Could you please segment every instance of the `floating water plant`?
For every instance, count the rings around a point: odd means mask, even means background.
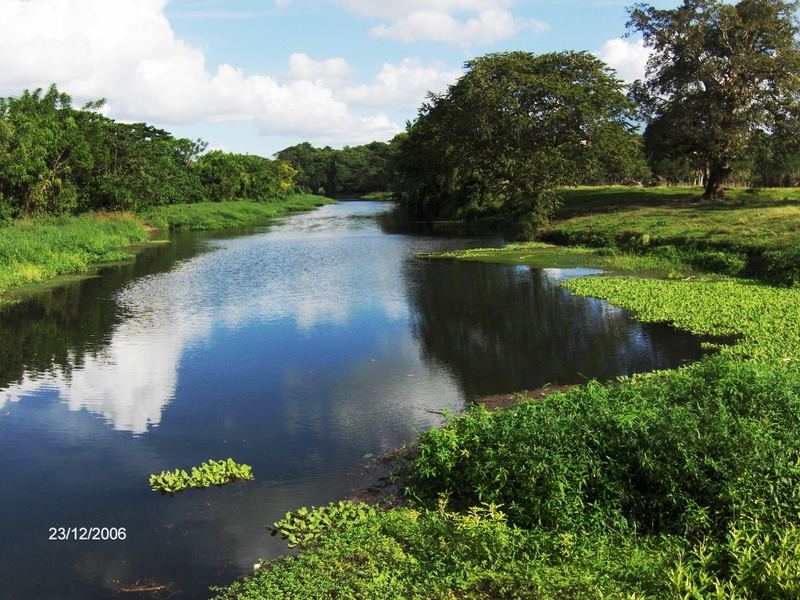
[[[201,488],[213,486],[221,486],[239,480],[250,480],[254,479],[251,466],[237,463],[230,458],[226,460],[209,460],[196,467],[192,467],[190,474],[180,468],[173,471],[163,471],[159,474],[152,474],[149,479],[150,487],[154,491],[172,495],[190,488]]]

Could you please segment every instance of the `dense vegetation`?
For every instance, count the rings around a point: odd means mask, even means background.
[[[298,185],[312,193],[325,195],[329,197],[360,196],[370,193],[388,191],[392,185],[392,159],[397,140],[391,143],[375,142],[361,146],[346,146],[341,149],[333,149],[329,147],[317,148],[306,142],[286,148],[275,154],[277,158],[291,165],[296,171],[296,180]]]
[[[773,0],[742,0],[735,5],[715,0],[684,0],[678,8],[661,10],[639,3],[630,9],[629,32],[640,34],[651,51],[646,78],[626,88],[606,66],[588,53],[565,52],[536,55],[524,52],[497,53],[466,62],[466,73],[444,93],[431,95],[405,133],[394,141],[395,194],[421,219],[499,219],[517,236],[528,236],[552,216],[560,198],[555,189],[564,185],[662,182],[703,185],[705,198],[719,199],[730,182],[758,186],[797,186],[800,179],[800,30],[796,16],[799,3]],[[634,131],[644,123],[643,136]]]
[[[600,60],[585,52],[563,52],[536,56],[522,51],[484,56],[468,62],[466,74],[443,95],[433,95],[420,110],[419,116],[398,144],[396,185],[400,199],[412,208],[418,218],[433,219],[495,216],[514,224],[522,233],[535,229],[550,217],[557,203],[556,187],[586,181],[588,172],[601,180],[609,173],[619,173],[622,179],[642,167],[638,141],[632,132],[633,105],[627,101],[621,85]]]
[[[779,155],[788,147],[796,152],[800,120],[800,38],[796,15],[799,5],[796,1],[768,0],[743,0],[733,5],[714,0],[685,0],[678,8],[662,10],[643,4],[635,5],[630,13],[629,29],[642,34],[645,43],[652,51],[648,64],[646,81],[635,84],[633,92],[648,120],[645,139],[649,152],[656,158],[687,160],[704,173],[705,198],[721,196],[733,170],[733,161],[744,156],[748,146],[764,144],[778,150]]]
[[[281,198],[294,190],[294,169],[286,162],[248,155],[240,155],[214,151],[203,154],[206,143],[176,138],[167,132],[142,123],[119,123],[100,114],[102,100],[87,104],[81,109],[73,109],[70,97],[52,86],[47,90],[24,91],[19,97],[0,98],[0,224],[21,216],[76,214],[94,210],[139,211],[151,206],[208,201],[247,200],[267,201]]]

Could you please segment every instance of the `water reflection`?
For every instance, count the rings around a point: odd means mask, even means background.
[[[670,366],[699,357],[701,353],[696,337],[659,325],[645,325],[635,322],[624,311],[599,300],[576,297],[560,286],[563,277],[591,274],[592,270],[536,270],[525,267],[499,266],[480,263],[452,263],[434,262],[426,265],[410,264],[416,284],[410,293],[415,310],[414,329],[427,359],[448,366],[469,397],[531,389],[549,383],[576,383],[592,378],[604,379]]]
[[[439,421],[438,410],[459,410],[472,395],[534,387],[549,381],[573,382],[579,374],[602,377],[675,364],[700,353],[698,340],[665,328],[642,326],[602,302],[572,297],[558,286],[559,273],[489,265],[422,261],[413,254],[487,244],[486,240],[441,238],[395,227],[385,205],[357,202],[326,207],[314,213],[293,216],[274,226],[223,235],[185,234],[140,255],[135,263],[104,270],[103,276],[38,294],[0,314],[0,475],[5,487],[0,499],[5,556],[0,557],[0,577],[6,598],[101,598],[137,581],[169,582],[187,598],[204,597],[207,587],[249,571],[256,557],[275,557],[286,549],[263,528],[295,506],[324,503],[351,493],[363,455],[393,449]],[[244,485],[193,492],[171,498],[154,495],[146,488],[149,473],[228,456],[253,465],[257,481]],[[47,542],[48,526],[127,526],[130,535],[124,543]]]

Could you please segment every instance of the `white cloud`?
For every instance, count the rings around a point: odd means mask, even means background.
[[[267,75],[249,75],[231,65],[224,64],[211,73],[205,63],[205,53],[177,37],[164,14],[166,0],[1,0],[0,5],[0,93],[7,95],[54,82],[80,100],[107,97],[111,117],[132,120],[148,120],[166,124],[250,121],[265,135],[294,135],[334,143],[355,143],[388,138],[400,129],[381,111],[363,115],[353,111],[335,92],[353,72],[342,58],[317,61],[298,53],[291,57],[286,80]],[[381,109],[390,108],[390,104],[372,103]]]
[[[404,108],[414,108],[420,106],[428,91],[442,92],[462,74],[462,70],[448,70],[444,65],[436,63],[425,65],[418,59],[406,59],[399,65],[385,64],[372,83],[350,86],[342,89],[338,94],[341,99],[350,104],[371,107],[384,106],[388,103]]]
[[[515,17],[510,10],[514,0],[386,0],[379,2],[372,0],[327,0],[361,16],[389,21],[371,28],[371,34],[403,42],[433,41],[450,43],[466,47],[476,44],[488,44],[511,37],[526,30],[539,32],[549,30],[548,24],[535,19]],[[292,0],[276,0],[280,6],[290,4]]]
[[[599,51],[594,53],[616,71],[618,76],[626,82],[631,82],[635,80],[644,78],[646,65],[651,52],[644,44],[641,39],[629,41],[621,38],[608,40]]]
[[[506,10],[495,9],[480,12],[477,16],[464,20],[460,20],[447,13],[430,10],[420,10],[412,12],[389,25],[381,25],[374,27],[371,31],[374,35],[405,42],[422,41],[441,41],[470,47],[473,43],[486,44],[513,36],[523,30],[544,31],[548,28],[545,23],[531,19],[518,19]]]
[[[317,61],[303,53],[294,53],[289,58],[289,70],[286,77],[291,80],[306,80],[335,85],[353,77],[355,71],[344,59],[338,57]]]

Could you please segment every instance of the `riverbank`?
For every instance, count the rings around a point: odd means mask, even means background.
[[[540,244],[449,254],[445,257],[538,266],[615,266],[637,277],[595,276],[568,280],[565,285],[575,293],[602,298],[633,311],[644,322],[666,322],[699,334],[735,336],[736,341],[696,364],[604,384],[592,382],[534,400],[519,397],[506,408],[476,407],[423,434],[405,459],[401,483],[406,504],[381,511],[365,511],[336,505],[300,513],[276,525],[283,534],[305,529],[314,535],[296,537],[303,552],[274,562],[254,576],[217,591],[219,598],[323,597],[333,593],[349,597],[431,598],[686,597],[800,598],[800,394],[800,290],[720,275],[723,271],[684,259],[697,253],[718,252],[721,260],[743,249],[787,254],[795,250],[796,200],[767,200],[760,208],[690,204],[650,220],[661,208],[633,206],[628,197],[594,227],[607,250],[550,248]],[[621,241],[647,235],[656,248],[673,245],[679,260],[637,247],[624,248]],[[589,231],[590,215],[573,215],[553,226],[552,231]],[[789,278],[791,265],[775,262],[771,273]],[[677,233],[683,218],[687,222],[682,239]],[[603,204],[592,198],[592,212]]]
[[[38,284],[64,275],[85,273],[98,264],[131,260],[137,249],[148,243],[154,230],[160,229],[167,230],[217,229],[254,224],[296,211],[309,210],[330,202],[327,198],[309,195],[292,195],[286,198],[267,203],[245,202],[206,203],[171,205],[150,209],[138,215],[131,213],[96,213],[77,216],[49,217],[19,220],[0,228],[0,305],[10,301],[9,292],[27,285]]]

